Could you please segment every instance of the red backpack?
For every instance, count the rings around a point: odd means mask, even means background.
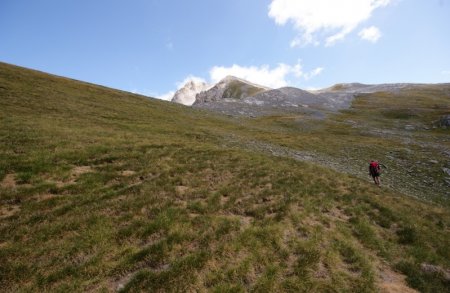
[[[379,173],[380,171],[379,163],[375,161],[372,161],[370,164],[370,172],[374,174]]]

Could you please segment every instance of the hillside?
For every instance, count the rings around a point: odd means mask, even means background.
[[[450,292],[450,214],[445,185],[396,185],[397,181],[421,178],[423,172],[435,182],[446,183],[442,169],[448,160],[444,152],[450,150],[448,129],[431,127],[436,119],[448,112],[448,87],[401,93],[394,97],[390,94],[374,93],[358,96],[349,110],[334,112],[322,120],[299,112],[294,115],[262,116],[256,118],[230,117],[0,63],[0,288],[5,292],[81,291],[86,292],[183,292],[198,291],[229,292],[414,292]],[[378,188],[365,175],[368,156],[378,158],[389,167],[382,180],[392,180],[389,186]],[[413,161],[418,164],[408,176],[398,168]],[[383,116],[376,120],[371,119],[374,114]]]

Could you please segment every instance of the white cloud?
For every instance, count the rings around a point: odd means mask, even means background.
[[[291,47],[300,46],[311,44],[317,45],[320,41],[319,39],[324,37],[326,46],[331,46],[336,42],[342,40],[360,24],[370,18],[374,10],[381,7],[387,6],[393,0],[313,0],[273,0],[269,6],[269,17],[273,18],[278,25],[284,25],[289,22],[293,24],[294,28],[299,31],[299,35],[291,42]]]
[[[247,67],[234,64],[230,67],[218,66],[214,66],[210,71],[210,77],[212,82],[215,83],[227,76],[230,75],[247,80],[251,82],[273,88],[283,87],[289,84],[288,77],[293,76],[296,78],[302,78],[309,79],[321,73],[324,68],[317,68],[310,72],[305,73],[302,68],[300,61],[296,64],[292,65],[281,63],[271,69],[269,65],[255,66],[251,66]]]
[[[320,74],[324,69],[323,67],[319,67],[315,69],[310,72],[305,74],[305,79],[308,80]]]
[[[381,37],[381,33],[377,27],[373,26],[370,27],[366,28],[365,28],[358,33],[360,34],[358,34],[361,38],[361,39],[369,41],[373,43],[377,42],[380,37]]]
[[[291,66],[284,64],[280,64],[276,67],[271,69],[269,66],[265,65],[258,67],[255,66],[245,67],[235,64],[230,67],[217,66],[213,67],[210,71],[210,75],[212,82],[216,83],[225,77],[229,75],[244,79],[249,81],[255,83],[270,87],[281,87],[286,85],[285,76],[293,70]]]
[[[330,47],[328,46],[332,46],[337,42],[343,40],[348,33],[351,32],[352,28],[346,28],[341,31],[333,35],[326,38],[325,42],[325,46]]]
[[[181,89],[185,84],[191,81],[200,82],[208,83],[206,81],[206,80],[200,77],[197,77],[192,75],[188,75],[183,81],[179,82],[176,83],[177,89]]]

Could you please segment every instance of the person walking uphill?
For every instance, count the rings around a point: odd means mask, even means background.
[[[381,182],[380,181],[381,168],[379,163],[376,161],[371,160],[370,164],[369,165],[369,171],[370,177],[371,175],[373,179],[375,184],[379,186],[380,186]]]

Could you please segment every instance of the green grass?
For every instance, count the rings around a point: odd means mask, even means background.
[[[376,292],[380,286],[379,263],[386,263],[391,269],[405,274],[409,285],[426,292],[447,292],[449,287],[442,275],[423,272],[419,266],[424,263],[450,268],[450,214],[446,205],[424,202],[388,188],[377,188],[367,180],[287,157],[276,157],[248,147],[247,141],[259,141],[302,151],[313,150],[329,156],[341,148],[357,154],[350,146],[356,144],[361,153],[384,153],[385,147],[398,143],[395,138],[361,140],[361,130],[343,126],[340,120],[351,119],[367,121],[362,105],[357,101],[354,109],[320,122],[273,117],[249,120],[224,117],[174,104],[7,65],[0,63],[0,204],[0,286],[4,292],[114,291],[133,292],[147,291],[278,292]],[[396,156],[417,156],[397,149]],[[445,137],[446,132],[431,130],[437,137]]]
[[[254,86],[246,84],[240,81],[235,80],[230,82],[227,89],[225,91],[223,95],[224,98],[232,98],[239,99],[255,95],[260,92],[264,91],[264,89]]]

